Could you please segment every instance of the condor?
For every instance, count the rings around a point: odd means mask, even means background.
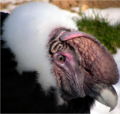
[[[119,78],[117,66],[113,58],[106,48],[94,37],[88,34],[78,30],[76,25],[74,21],[67,16],[62,10],[52,4],[40,2],[31,2],[19,6],[10,14],[6,14],[2,13],[3,21],[2,25],[1,46],[1,71],[2,69],[1,78],[1,108],[2,112],[9,113],[7,112],[14,113],[22,112],[27,113],[56,112],[60,113],[64,112],[75,113],[90,113],[90,110],[94,103],[95,99],[109,107],[113,110],[117,103],[117,95],[115,89],[111,86],[117,83]]]

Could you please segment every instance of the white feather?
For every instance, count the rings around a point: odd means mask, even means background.
[[[62,10],[55,6],[51,4],[42,2],[32,2],[21,5],[14,10],[13,11],[7,19],[4,24],[3,31],[4,29],[3,37],[6,42],[6,45],[11,49],[15,56],[15,58],[18,64],[17,69],[21,74],[24,71],[37,71],[38,73],[38,83],[40,83],[44,91],[46,91],[52,86],[57,87],[57,83],[56,82],[55,77],[52,72],[52,65],[48,56],[48,50],[47,45],[49,38],[50,33],[56,28],[61,27],[69,28],[77,30],[77,28],[75,24],[72,19],[69,18]]]

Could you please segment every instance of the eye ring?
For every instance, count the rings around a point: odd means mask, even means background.
[[[66,57],[62,55],[58,55],[57,57],[57,61],[62,62],[62,63],[65,62],[66,58]]]

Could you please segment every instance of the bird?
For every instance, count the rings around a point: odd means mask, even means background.
[[[39,2],[31,2],[20,5],[13,10],[10,14],[2,12],[1,13],[2,22],[1,27],[2,32],[1,33],[1,112],[4,113],[90,113],[91,108],[93,107],[96,100],[109,107],[112,111],[116,106],[118,97],[116,92],[112,85],[117,83],[119,79],[118,71],[117,66],[112,56],[105,46],[96,38],[93,36],[78,30],[76,23],[67,15],[61,9],[54,5],[49,3]]]

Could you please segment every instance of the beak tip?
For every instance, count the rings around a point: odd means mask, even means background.
[[[114,92],[116,91],[112,92],[108,90],[104,90],[103,94],[102,95],[102,99],[104,99],[105,104],[110,107],[110,111],[112,111],[116,106],[118,101],[118,97],[116,93],[115,95],[116,92]],[[109,96],[109,97],[108,98],[108,96]]]
[[[114,108],[110,108],[109,112],[111,112],[113,109]]]
[[[118,101],[118,96],[116,96],[116,100],[114,102],[113,106],[111,106],[109,112],[113,110],[114,110],[117,105]]]
[[[113,110],[114,110],[115,107],[110,107],[109,113],[110,112]]]
[[[103,89],[102,88],[100,92],[97,97],[96,95],[95,98],[95,99],[99,101],[101,103],[109,107],[110,107],[110,108],[109,112],[113,110],[114,110],[114,109],[116,106],[118,102],[118,98],[117,94],[115,90],[112,86],[109,86],[107,87]]]

